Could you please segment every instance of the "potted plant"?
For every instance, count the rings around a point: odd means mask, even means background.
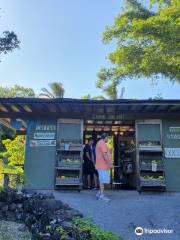
[[[23,174],[17,174],[16,179],[16,185],[17,193],[19,194],[23,193],[20,191],[22,191],[24,182],[24,178]]]
[[[27,179],[24,174],[17,174],[16,181],[16,185],[17,193],[20,194],[22,193],[22,190],[25,185],[28,186],[30,185],[28,181],[27,180]]]

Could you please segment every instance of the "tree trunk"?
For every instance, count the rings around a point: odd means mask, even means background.
[[[7,190],[9,185],[9,175],[8,174],[4,174],[4,179],[3,184],[4,190]]]

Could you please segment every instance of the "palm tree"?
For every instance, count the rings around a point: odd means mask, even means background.
[[[122,99],[124,98],[125,88],[126,87],[122,87],[121,90],[120,94],[118,97],[118,92],[117,85],[118,84],[114,83],[109,85],[108,86],[103,88],[103,91],[108,98],[109,99],[114,100],[118,99]]]
[[[41,89],[42,93],[39,95],[40,97],[53,98],[63,98],[64,96],[65,90],[62,84],[63,83],[57,82],[53,82],[49,84],[50,90],[46,89],[48,88],[43,88]]]
[[[106,96],[105,98],[103,95],[101,95],[93,97],[92,98],[90,94],[88,94],[86,95],[81,97],[81,99],[85,99],[98,100],[104,100],[109,99],[113,100],[122,99],[124,98],[125,88],[126,87],[122,87],[121,90],[121,92],[118,98],[118,92],[117,85],[113,84],[114,85],[108,85],[108,86],[103,88],[102,90],[103,92]]]

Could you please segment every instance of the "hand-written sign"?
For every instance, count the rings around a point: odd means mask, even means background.
[[[169,127],[169,133],[167,134],[167,138],[170,139],[174,139],[178,140],[179,139],[180,141],[180,127]]]
[[[36,130],[39,131],[37,130],[44,131],[56,131],[56,125],[44,124],[38,124],[40,125],[36,125]]]
[[[104,115],[106,114],[93,114],[92,117],[92,119],[99,120],[97,119],[104,120],[123,120],[124,118],[124,114],[120,114],[116,115],[112,114]]]
[[[165,148],[165,158],[180,158],[180,148]]]
[[[180,127],[169,127],[169,131],[172,133],[180,133]]]
[[[35,132],[34,135],[34,139],[54,139],[55,137],[55,132]]]
[[[43,147],[52,146],[56,146],[56,140],[30,140],[30,147]]]

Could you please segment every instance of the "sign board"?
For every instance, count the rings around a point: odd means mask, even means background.
[[[168,140],[169,139],[180,140],[180,127],[169,127],[169,133],[167,135]]]
[[[39,124],[37,125],[36,126],[36,131],[39,131],[37,130],[42,131],[56,131],[56,125],[44,124]]]
[[[100,120],[98,119],[103,120],[123,120],[124,118],[124,114],[120,114],[116,115],[110,114],[105,115],[103,114],[93,114],[92,117],[93,120]]]
[[[180,140],[180,134],[167,134],[167,138],[170,139],[175,139],[173,140],[177,139],[175,140]]]
[[[172,133],[180,133],[180,127],[169,127],[169,131]]]
[[[30,140],[30,147],[43,147],[46,146],[44,147],[49,146],[56,146],[56,140]]]
[[[54,139],[55,137],[55,132],[35,132],[34,135],[34,139]]]
[[[165,148],[165,158],[180,158],[180,148]]]

